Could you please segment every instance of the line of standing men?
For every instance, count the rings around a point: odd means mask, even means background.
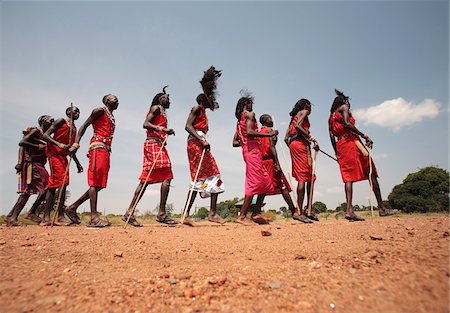
[[[25,130],[24,137],[19,144],[19,161],[15,168],[21,173],[20,191],[21,195],[6,219],[7,225],[20,226],[17,218],[31,194],[38,193],[38,197],[26,217],[45,226],[54,225],[63,226],[82,223],[75,210],[86,200],[90,199],[91,217],[87,227],[110,227],[110,222],[100,219],[97,209],[97,195],[107,184],[110,161],[111,146],[115,127],[113,111],[120,105],[116,96],[109,94],[103,97],[104,107],[95,108],[76,134],[75,120],[79,118],[79,109],[72,106],[66,109],[67,118],[55,120],[49,116],[40,116],[39,127]],[[272,129],[273,121],[270,115],[264,114],[259,118],[263,128],[259,129],[253,109],[253,96],[244,92],[236,107],[237,124],[232,146],[241,147],[246,166],[244,202],[236,222],[244,225],[265,224],[270,222],[260,214],[265,195],[282,194],[295,220],[305,223],[319,221],[311,211],[310,198],[307,192],[307,212],[303,207],[304,195],[316,178],[312,172],[311,143],[316,152],[319,148],[316,138],[310,135],[308,117],[311,112],[311,102],[306,99],[299,99],[290,114],[291,120],[284,139],[290,150],[293,176],[298,181],[296,206],[289,195],[290,185],[282,171],[275,148],[278,132]],[[202,197],[211,197],[209,221],[222,224],[226,222],[216,214],[217,195],[224,192],[224,185],[217,165],[205,136],[209,128],[206,109],[214,110],[218,108],[215,93],[220,72],[211,66],[200,81],[203,91],[197,98],[197,106],[193,107],[188,117],[185,129],[188,133],[187,149],[192,181],[183,213],[182,223],[189,226],[195,225],[188,217],[197,193]],[[171,105],[165,86],[162,92],[155,95],[143,125],[148,135],[144,143],[143,169],[129,207],[123,217],[124,221],[136,227],[141,227],[133,213],[148,184],[161,183],[160,204],[157,221],[164,224],[173,225],[178,223],[166,214],[165,208],[173,176],[170,159],[165,147],[168,135],[175,135],[174,129],[169,128],[165,112]],[[329,120],[330,138],[338,160],[344,182],[347,201],[346,219],[353,221],[363,221],[352,210],[352,182],[367,179],[369,175],[369,162],[374,166],[358,136],[365,138],[367,147],[372,148],[373,141],[355,127],[348,99],[343,93],[336,91],[337,95],[333,103]],[[71,205],[64,207],[65,191],[69,181],[70,160],[74,159],[79,173],[84,171],[76,156],[80,141],[90,124],[95,132],[89,143],[88,190]],[[381,198],[376,169],[370,174],[373,182],[373,188],[378,204],[380,216],[386,216],[395,213],[385,209]],[[46,202],[43,219],[39,218],[35,210],[45,197]],[[50,221],[50,214],[58,187],[59,192],[54,221]],[[258,195],[255,208],[249,221],[247,213],[254,195]],[[44,166],[48,156],[51,172],[50,178]],[[69,218],[70,222],[65,219],[64,214]]]

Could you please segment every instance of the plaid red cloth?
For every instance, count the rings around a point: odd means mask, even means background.
[[[161,148],[162,142],[159,138],[148,137],[144,143],[143,169],[144,170],[149,171],[156,159],[156,163],[154,169],[164,168],[171,167],[171,162],[169,156],[165,147]],[[161,152],[158,157],[159,150],[161,150]]]
[[[196,139],[190,136],[189,135],[187,150],[190,168],[191,178],[193,181],[197,172],[203,149],[203,145]],[[197,179],[197,180],[206,178],[220,174],[218,167],[214,158],[212,155],[210,150],[206,150],[201,166]]]

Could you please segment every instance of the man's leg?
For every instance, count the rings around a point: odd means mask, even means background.
[[[29,199],[30,195],[28,192],[27,192],[20,195],[17,201],[11,210],[6,217],[5,220],[8,226],[18,226],[22,225],[18,222],[18,217],[20,213]]]
[[[29,220],[36,221],[34,222],[40,223],[41,221],[41,219],[38,214],[37,211],[41,203],[43,203],[45,200],[47,192],[48,189],[45,189],[45,190],[39,193],[38,194],[36,199],[31,208],[28,212],[27,216],[25,218]]]
[[[192,191],[191,200],[189,200],[189,193],[190,195],[191,191],[189,191],[186,199],[185,208],[187,204],[186,212],[185,216],[187,217],[182,219],[182,223],[189,226],[194,226],[194,225],[193,221],[188,218],[190,213],[190,210],[194,202],[197,195],[197,191]],[[189,201],[189,203],[187,203],[188,201],[188,199]]]
[[[209,221],[222,224],[226,223],[226,220],[221,218],[217,213],[217,204],[218,194],[216,193],[212,193],[211,196],[210,208],[210,212],[208,217],[208,221]]]
[[[44,208],[44,214],[40,224],[42,226],[49,226],[51,225],[51,221],[50,212],[52,207],[53,207],[56,190],[56,188],[50,188],[47,190],[46,197],[46,204]]]

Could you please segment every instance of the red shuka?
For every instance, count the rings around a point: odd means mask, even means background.
[[[344,127],[344,117],[338,112],[334,112],[330,118],[330,122],[332,129],[333,135],[337,137],[336,147],[338,155],[338,161],[343,181],[344,182],[354,182],[368,179],[369,169],[369,158],[362,153],[357,147],[356,142],[360,141],[359,137]],[[349,113],[349,122],[353,125],[355,124],[355,120],[351,113]],[[375,166],[373,164],[373,172],[378,176]]]
[[[162,147],[162,143],[167,135],[166,133],[147,129],[146,131],[147,135],[147,139],[144,143],[143,166],[139,180],[143,183],[148,177],[147,183],[155,183],[162,182],[165,180],[169,180],[173,179],[173,175],[171,167],[171,162],[167,151],[165,147]],[[168,123],[165,114],[162,112],[154,117],[151,122],[153,125],[167,128]],[[149,172],[153,165],[153,169],[149,177],[148,176]],[[147,117],[150,113],[150,109],[147,115]]]
[[[115,128],[115,122],[113,114],[109,111],[107,107],[104,107],[104,114],[96,119],[92,124],[94,130],[94,134],[90,141],[91,145],[95,143],[102,143],[107,147],[97,147],[93,146],[93,148],[89,150],[88,155],[89,160],[88,175],[88,186],[105,188],[107,184],[109,170],[110,168],[110,149]]]
[[[69,185],[70,179],[70,170],[67,168],[68,164],[67,156],[69,152],[60,148],[56,145],[50,142],[47,145],[46,155],[47,154],[49,160],[50,170],[50,175],[48,183],[48,188],[57,188],[63,185]],[[71,145],[74,143],[76,135],[76,128],[74,124],[70,120],[66,118],[64,124],[58,129],[57,129],[53,135],[53,139],[59,142],[67,145]],[[64,175],[66,175],[66,178],[63,183]],[[66,167],[67,169],[67,175],[66,172]]]
[[[282,172],[276,172],[274,169],[274,161],[272,153],[270,148],[270,141],[269,137],[261,137],[260,140],[261,144],[260,147],[261,155],[262,153],[263,164],[268,174],[271,179],[274,189],[269,195],[281,194],[281,191],[285,186],[290,192],[291,190],[290,186],[283,181]],[[260,131],[262,133],[268,134],[270,129],[266,127],[262,127]]]
[[[298,133],[291,142],[289,146],[291,156],[292,164],[292,174],[294,178],[298,181],[305,182],[311,182],[312,174],[312,161],[311,154],[310,143],[300,135]],[[289,128],[290,129],[289,134],[294,136],[298,131],[294,128],[298,120],[298,116],[295,116],[291,121]],[[309,133],[310,124],[307,116],[303,121],[301,126]]]

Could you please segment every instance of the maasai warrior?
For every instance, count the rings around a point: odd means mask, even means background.
[[[69,149],[75,141],[76,133],[76,128],[74,122],[79,118],[80,112],[78,108],[71,106],[66,109],[66,114],[67,118],[60,118],[56,120],[48,130],[44,134],[44,140],[48,143],[46,152],[50,166],[50,175],[46,197],[46,204],[44,212],[44,216],[41,222],[40,226],[47,226],[51,225],[50,212],[53,206],[56,191],[59,187],[59,193],[58,198],[61,199],[56,210],[57,218],[56,216],[55,225],[60,226],[69,226],[70,222],[67,221],[64,216],[63,204],[65,199],[67,185],[69,184],[69,176],[68,161]],[[75,162],[79,173],[84,170],[75,154],[72,155]]]
[[[349,97],[344,95],[341,91],[335,90],[336,96],[331,107],[329,121],[329,134],[331,142],[338,160],[343,181],[345,186],[345,190],[347,205],[345,218],[351,221],[363,221],[365,220],[355,214],[352,205],[353,182],[365,180],[369,178],[370,165],[369,162],[369,153],[362,143],[360,137],[364,138],[368,149],[372,148],[373,142],[368,135],[363,133],[355,127],[355,120],[350,110],[350,106]],[[373,169],[372,173],[373,191],[377,200],[380,216],[388,216],[396,213],[396,210],[389,210],[385,209],[382,199],[379,184],[377,179],[378,175],[375,166],[371,160]]]
[[[79,224],[81,221],[76,212],[77,208],[84,202],[89,199],[90,201],[91,216],[90,221],[87,225],[89,227],[102,227],[111,226],[110,222],[100,219],[97,209],[97,202],[98,192],[102,189],[106,187],[107,183],[110,164],[111,145],[115,128],[115,120],[112,112],[118,108],[119,102],[116,96],[109,94],[103,97],[103,107],[95,108],[80,128],[77,134],[75,141],[69,150],[70,153],[75,153],[79,147],[79,143],[87,128],[92,125],[94,133],[89,145],[88,152],[89,163],[87,175],[89,188],[80,198],[64,210],[68,218],[74,223]]]
[[[130,214],[134,213],[133,211],[140,200],[145,190],[149,184],[161,183],[159,211],[156,220],[161,223],[173,225],[178,223],[170,218],[166,213],[165,209],[170,187],[170,183],[173,178],[171,163],[168,153],[163,143],[168,135],[175,135],[174,129],[167,128],[168,124],[167,122],[166,111],[170,106],[169,94],[165,92],[166,85],[162,93],[158,93],[154,97],[148,113],[143,125],[146,130],[147,136],[144,146],[143,168],[139,178],[139,182],[129,207],[122,219],[126,222]],[[133,214],[129,220],[130,224],[137,227],[142,226],[136,219]],[[149,177],[149,170],[153,168]]]
[[[245,195],[244,202],[239,214],[237,222],[247,226],[252,224],[247,218],[247,212],[252,200],[253,196],[257,195],[256,207],[252,214],[252,220],[259,224],[266,224],[270,222],[260,215],[265,195],[273,192],[273,186],[272,181],[263,164],[262,155],[260,149],[259,137],[270,137],[278,135],[278,130],[273,130],[268,133],[263,133],[258,131],[258,126],[253,109],[253,98],[249,93],[240,98],[236,106],[235,115],[238,121],[236,130],[233,141],[233,147],[241,146],[244,160],[246,165],[245,188]]]
[[[48,115],[40,116],[38,120],[39,127],[24,130],[25,135],[19,143],[19,146],[23,148],[19,162],[16,166],[16,170],[20,170],[21,177],[20,186],[20,196],[12,209],[5,218],[7,226],[18,226],[22,225],[18,221],[18,217],[28,200],[31,194],[38,194],[37,198],[28,214],[27,218],[36,222],[41,222],[36,213],[37,208],[44,199],[49,177],[48,173],[45,167],[47,160],[45,153],[46,143],[43,139],[44,132],[50,127],[54,120]]]
[[[193,107],[188,117],[186,124],[185,129],[189,134],[187,142],[187,150],[190,168],[191,182],[190,188],[194,190],[189,192],[186,202],[188,201],[186,212],[186,216],[188,216],[197,194],[199,191],[202,198],[211,197],[210,214],[209,212],[208,221],[224,224],[226,221],[217,215],[216,207],[218,194],[224,192],[224,187],[217,164],[210,150],[210,145],[206,139],[206,135],[209,128],[206,109],[213,111],[219,107],[215,99],[216,81],[221,75],[221,71],[216,70],[212,65],[208,70],[204,72],[204,76],[200,82],[202,86],[204,93],[198,95],[196,100],[198,105]],[[194,226],[194,224],[189,218],[183,218],[182,223],[189,226]],[[204,149],[205,151],[204,156],[201,164],[199,164]],[[194,181],[197,171],[199,171],[196,182]],[[192,191],[192,195],[189,201],[189,195]]]
[[[300,213],[303,222],[310,223],[314,220],[319,221],[313,214],[305,217],[306,213],[303,207],[303,203],[305,192],[305,182],[307,190],[310,190],[312,179],[312,166],[311,149],[310,144],[313,143],[314,149],[318,150],[319,148],[318,144],[315,138],[311,136],[309,131],[310,125],[308,117],[311,112],[311,104],[309,100],[305,99],[300,99],[295,105],[291,112],[290,111],[291,120],[285,136],[285,143],[289,146],[292,163],[292,175],[298,181],[297,192],[297,200]],[[309,204],[309,193],[307,193],[307,208]]]
[[[260,148],[264,166],[271,179],[274,188],[273,192],[266,194],[269,195],[274,195],[281,194],[286,202],[292,214],[293,219],[303,222],[309,223],[309,220],[305,217],[298,214],[289,193],[291,190],[290,186],[284,174],[281,169],[280,164],[275,146],[277,142],[277,135],[272,137],[261,137],[260,140],[261,143]],[[267,114],[260,115],[260,122],[262,126],[260,132],[265,134],[269,134],[273,127],[273,121],[271,116]]]

